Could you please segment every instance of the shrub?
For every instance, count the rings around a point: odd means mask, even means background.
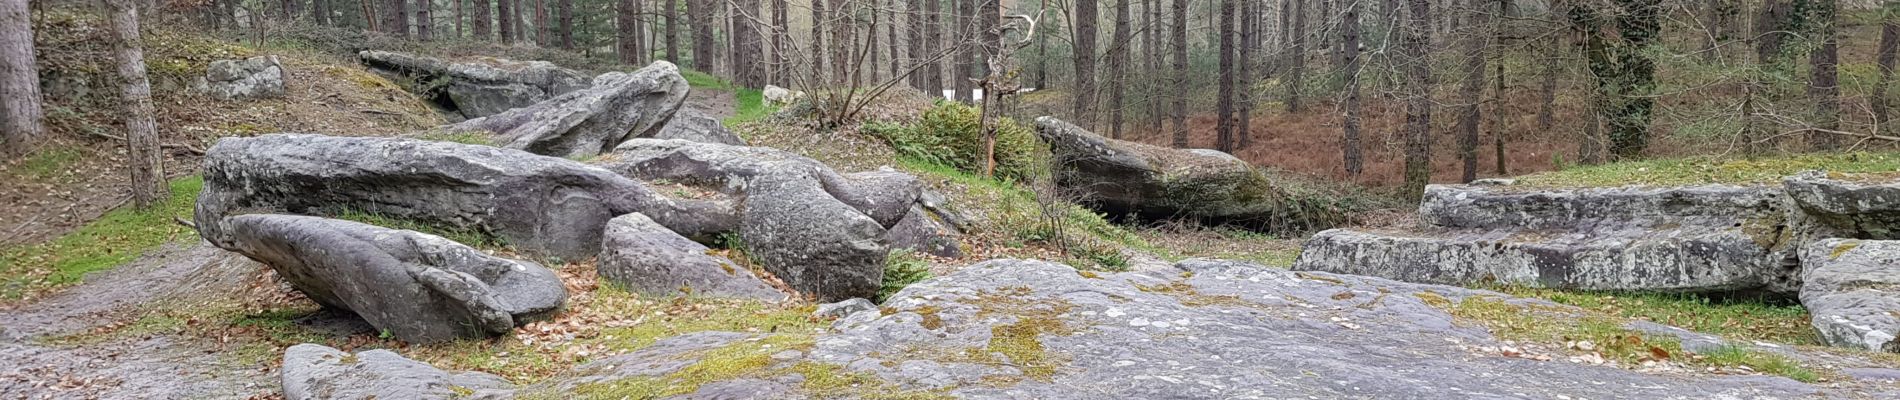
[[[981,173],[984,166],[984,144],[982,126],[977,108],[959,103],[943,101],[925,112],[916,127],[881,124],[866,125],[866,131],[887,141],[900,155],[924,161],[952,166],[959,170],[974,173]],[[1024,181],[1047,168],[1047,150],[1031,129],[1011,119],[999,117],[996,121],[997,137],[995,152],[997,178]]]
[[[886,264],[881,287],[875,301],[881,303],[889,297],[909,285],[931,277],[928,262],[911,250],[897,250],[890,252],[886,259]]]

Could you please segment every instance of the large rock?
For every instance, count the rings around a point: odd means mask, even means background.
[[[463,62],[453,62],[436,58],[403,53],[380,51],[362,51],[358,56],[371,71],[413,82],[415,87],[428,90],[420,94],[466,118],[477,118],[498,114],[511,109],[527,106],[589,86],[585,74],[542,61],[517,61],[494,58],[478,58]]]
[[[1058,184],[1081,195],[1083,203],[1112,216],[1134,215],[1149,219],[1191,218],[1211,223],[1258,227],[1274,225],[1277,218],[1290,217],[1280,212],[1278,199],[1281,195],[1265,175],[1246,162],[1226,153],[1204,149],[1185,150],[1165,148],[1102,137],[1069,123],[1045,115],[1036,119],[1037,133],[1042,140],[1050,145]]]
[[[291,400],[364,399],[476,399],[507,398],[514,386],[501,377],[481,372],[449,373],[424,363],[405,358],[387,350],[368,350],[353,354],[322,345],[305,343],[289,347],[285,352],[282,368],[283,398]]]
[[[736,229],[737,219],[729,204],[715,201],[668,198],[625,176],[570,160],[486,146],[392,138],[335,137],[303,134],[277,134],[254,137],[221,139],[206,153],[203,188],[195,215],[202,237],[227,248],[234,239],[222,222],[227,215],[258,211],[280,211],[301,214],[371,213],[493,235],[524,252],[573,260],[591,257],[599,253],[600,235],[609,218],[638,211],[686,237],[706,238]]]
[[[741,214],[738,232],[747,250],[763,267],[798,291],[828,301],[873,296],[880,286],[887,247],[886,228],[901,220],[921,189],[914,177],[897,173],[839,174],[814,160],[775,149],[690,142],[682,140],[635,139],[620,146],[602,166],[614,171],[647,180],[659,179],[704,186],[736,197]]]
[[[787,296],[767,284],[749,270],[724,257],[711,254],[709,248],[679,235],[638,212],[617,217],[609,222],[603,235],[602,251],[596,263],[601,277],[641,293],[665,296],[690,294],[723,297],[747,298],[774,301],[784,300]]]
[[[690,87],[672,63],[658,61],[633,73],[609,72],[594,78],[591,87],[511,110],[451,125],[443,129],[452,132],[475,132],[492,134],[497,145],[544,155],[564,157],[585,157],[607,152],[627,139],[657,135],[686,99]]]
[[[1801,304],[1812,314],[1812,323],[1823,341],[1829,345],[1895,353],[1900,353],[1900,341],[1895,340],[1900,334],[1900,241],[1840,239],[1823,239],[1806,245],[1802,251],[1803,283],[1800,293]]]
[[[720,121],[707,115],[696,107],[688,106],[680,109],[666,125],[656,134],[651,138],[660,139],[676,139],[697,142],[743,146],[748,145],[743,139],[724,127]]]
[[[266,98],[278,98],[286,95],[285,70],[276,56],[259,56],[241,60],[218,60],[210,63],[203,81],[198,83],[202,90],[218,98],[226,100],[236,100]]]
[[[349,310],[382,331],[406,341],[422,343],[500,335],[523,323],[548,317],[560,308],[567,295],[563,283],[553,272],[537,264],[489,256],[477,250],[440,237],[407,230],[388,229],[362,223],[317,217],[265,214],[252,214],[229,217],[221,223],[231,231],[233,241],[220,246],[271,266],[282,278],[313,300],[328,307]]]
[[[1793,294],[1800,284],[1784,198],[1774,188],[1719,186],[1676,188],[1617,188],[1557,190],[1530,190],[1469,185],[1435,185],[1428,187],[1418,213],[1423,225],[1415,229],[1366,231],[1338,229],[1321,232],[1307,241],[1293,269],[1367,275],[1417,282],[1449,284],[1505,283],[1566,289]]]
[[[1834,236],[1873,239],[1900,239],[1900,183],[1890,175],[1832,175],[1819,171],[1809,171],[1785,179],[1783,185],[1789,197],[1825,232]]]

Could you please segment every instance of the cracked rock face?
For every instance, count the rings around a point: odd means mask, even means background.
[[[444,238],[413,231],[383,228],[356,222],[308,216],[251,214],[228,217],[222,223],[231,230],[233,241],[219,245],[270,266],[283,278],[314,301],[329,307],[349,310],[384,332],[406,341],[423,343],[501,335],[531,320],[546,318],[559,309],[568,295],[562,282],[553,272],[535,263],[494,257]]]
[[[605,153],[629,139],[652,136],[661,132],[687,98],[689,86],[672,63],[658,61],[633,73],[610,72],[595,77],[590,87],[503,112],[458,123],[444,128],[452,132],[484,132],[494,135],[497,146],[557,157],[584,157]]]
[[[369,350],[353,354],[318,344],[300,344],[286,348],[282,371],[284,398],[292,400],[351,399],[483,399],[506,398],[514,386],[501,377],[481,372],[449,373],[424,363],[408,359],[387,350]]]
[[[600,236],[609,218],[637,211],[687,237],[705,237],[734,230],[738,219],[726,202],[668,198],[627,177],[575,161],[486,146],[409,139],[342,137],[302,134],[275,134],[255,137],[221,139],[207,153],[204,163],[205,185],[195,213],[201,236],[223,247],[235,240],[223,224],[225,216],[249,212],[280,212],[327,215],[345,212],[367,213],[489,234],[526,253],[576,260],[594,256],[599,252]]]
[[[1377,276],[1415,282],[1454,284],[1497,282],[1557,288],[1597,290],[1647,290],[1677,292],[1765,292],[1789,295],[1798,289],[1800,278],[1794,260],[1796,245],[1785,199],[1775,188],[1720,186],[1673,188],[1617,188],[1532,191],[1467,185],[1435,185],[1428,187],[1419,211],[1422,226],[1416,229],[1371,231],[1338,229],[1321,232],[1308,240],[1293,269]]]
[[[1826,239],[1807,244],[1802,252],[1804,282],[1800,294],[1801,302],[1812,315],[1812,322],[1823,341],[1828,345],[1894,353],[1900,353],[1900,341],[1895,340],[1900,334],[1900,241],[1840,239]]]
[[[403,53],[380,51],[365,51],[358,54],[363,63],[374,72],[424,84],[440,85],[434,92],[420,94],[434,97],[435,101],[451,107],[463,118],[479,118],[538,103],[554,97],[588,87],[588,79],[584,74],[543,61],[517,61],[494,58],[481,58],[468,62],[453,62],[436,58]]]
[[[722,256],[712,254],[707,247],[683,237],[639,213],[618,216],[609,222],[603,235],[602,251],[596,262],[601,278],[624,285],[631,291],[660,296],[695,295],[756,299],[768,301],[784,300],[787,296],[773,288],[746,268]]]

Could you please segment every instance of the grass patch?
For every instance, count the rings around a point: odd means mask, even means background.
[[[346,209],[329,217],[333,218],[363,223],[386,228],[416,231],[442,237],[472,247],[491,250],[507,249],[508,245],[503,239],[480,231],[465,229],[458,229],[397,217],[351,209]]]
[[[12,169],[12,173],[16,178],[39,182],[49,181],[66,173],[68,169],[80,160],[83,155],[79,149],[61,146],[60,147],[48,146],[30,155]]]
[[[1743,300],[1723,301],[1687,294],[1588,292],[1522,287],[1500,287],[1491,289],[1521,297],[1535,297],[1623,318],[1641,319],[1738,340],[1771,342],[1796,345],[1820,345],[1819,340],[1810,324],[1810,317],[1805,308],[1795,304],[1779,305]]]
[[[1722,367],[1745,367],[1756,372],[1787,377],[1802,382],[1818,382],[1822,376],[1815,371],[1802,366],[1792,360],[1780,355],[1769,353],[1748,350],[1743,348],[1730,346],[1700,354],[1702,363]]]
[[[889,253],[886,258],[882,284],[875,302],[881,303],[908,285],[927,279],[931,277],[928,261],[919,256],[914,250],[906,249],[899,249]]]
[[[17,247],[0,251],[0,301],[20,300],[60,287],[80,282],[85,274],[114,267],[132,260],[152,249],[171,241],[195,235],[193,231],[173,222],[173,217],[189,219],[203,183],[201,178],[196,175],[172,180],[169,184],[170,196],[146,211],[128,205],[109,211],[101,217],[70,233],[47,242]]]
[[[899,157],[899,168],[929,180],[945,182],[941,186],[958,210],[974,218],[977,232],[965,232],[996,241],[1005,247],[1020,248],[1033,244],[1056,248],[1074,266],[1116,271],[1127,269],[1127,260],[1119,251],[1124,247],[1149,250],[1156,249],[1138,235],[1108,221],[1104,216],[1081,206],[1066,202],[1053,202],[1047,208],[1027,186],[1013,181],[987,178],[950,166],[913,157]]]
[[[687,358],[698,360],[691,365],[667,375],[655,377],[636,377],[607,382],[585,383],[574,387],[571,394],[590,399],[653,399],[695,393],[703,384],[762,374],[774,364],[771,356],[775,353],[789,350],[808,351],[814,344],[813,336],[806,334],[795,335],[781,334],[768,336],[758,341],[743,340],[723,347],[699,352]]]
[[[1854,152],[1849,153],[1807,154],[1749,160],[1745,159],[1714,157],[1695,157],[1621,162],[1527,175],[1518,179],[1519,184],[1537,187],[1599,187],[1633,185],[1675,186],[1705,184],[1775,184],[1783,178],[1803,171],[1816,169],[1844,173],[1900,172],[1900,153]]]
[[[415,137],[425,140],[449,142],[474,145],[495,146],[492,133],[481,131],[471,131],[453,132],[442,130],[432,130]]]
[[[777,107],[769,105],[764,102],[761,90],[750,88],[735,88],[736,110],[735,114],[722,120],[723,125],[730,128],[746,123],[760,120],[770,115],[777,110]]]
[[[730,82],[707,73],[682,67],[679,74],[686,80],[690,87],[698,89],[711,89],[730,90],[736,87]]]

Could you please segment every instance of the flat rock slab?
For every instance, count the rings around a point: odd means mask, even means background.
[[[1803,284],[1800,296],[1802,303],[1812,315],[1812,322],[1823,341],[1829,345],[1895,353],[1900,353],[1900,303],[1900,241],[1839,239],[1824,239],[1809,244],[1802,250]]]
[[[767,284],[751,271],[727,258],[713,254],[709,248],[679,235],[639,213],[633,213],[614,218],[609,222],[603,235],[602,252],[596,261],[600,278],[626,286],[630,290],[644,294],[664,296],[694,295],[780,301],[789,297]]]
[[[222,224],[230,228],[235,240],[226,248],[273,267],[283,279],[318,303],[353,312],[383,332],[406,341],[423,343],[465,338],[481,338],[508,333],[516,326],[548,317],[560,309],[568,295],[563,283],[552,271],[534,263],[489,256],[477,250],[437,236],[406,230],[389,229],[361,223],[319,217],[261,214],[228,217]]]
[[[1798,282],[1795,272],[1782,267],[1782,256],[1759,245],[1749,236],[1734,228],[1677,227],[1656,229],[1601,229],[1582,232],[1526,229],[1391,231],[1326,230],[1308,239],[1291,269],[1375,276],[1411,282],[1446,284],[1506,283],[1551,288],[1593,290],[1639,290],[1673,292],[1723,292],[1780,291]]]
[[[482,57],[459,62],[405,53],[381,51],[364,51],[357,54],[363,63],[374,72],[415,82],[416,88],[428,90],[419,94],[449,106],[463,118],[479,118],[538,103],[550,98],[588,87],[588,80],[584,74],[543,61],[520,61]]]
[[[736,216],[727,202],[669,198],[626,176],[571,160],[487,146],[410,139],[346,137],[300,134],[274,134],[245,138],[222,138],[209,150],[204,162],[205,183],[195,213],[201,236],[226,248],[233,240],[223,222],[225,216],[251,212],[285,212],[297,214],[333,215],[346,212],[367,213],[494,235],[520,251],[578,261],[599,253],[600,235],[609,218],[637,211],[688,237],[706,237],[736,229]]]
[[[687,99],[689,86],[672,63],[657,61],[632,73],[610,72],[595,77],[590,86],[525,106],[451,125],[441,129],[451,132],[474,132],[491,135],[498,146],[558,157],[587,157],[607,152],[626,140],[657,135]]]
[[[286,349],[282,370],[284,397],[289,400],[366,399],[480,399],[507,398],[514,386],[501,377],[479,372],[450,373],[426,364],[406,358],[387,350],[371,350],[353,353],[315,344],[299,344]]]
[[[1742,224],[1766,230],[1767,239],[1773,239],[1773,228],[1787,218],[1786,196],[1776,187],[1714,185],[1685,187],[1634,187],[1555,189],[1530,189],[1499,185],[1428,185],[1418,210],[1419,217],[1425,225],[1444,228],[1502,228],[1571,230],[1636,227],[1640,228],[1688,225],[1727,226]]]

